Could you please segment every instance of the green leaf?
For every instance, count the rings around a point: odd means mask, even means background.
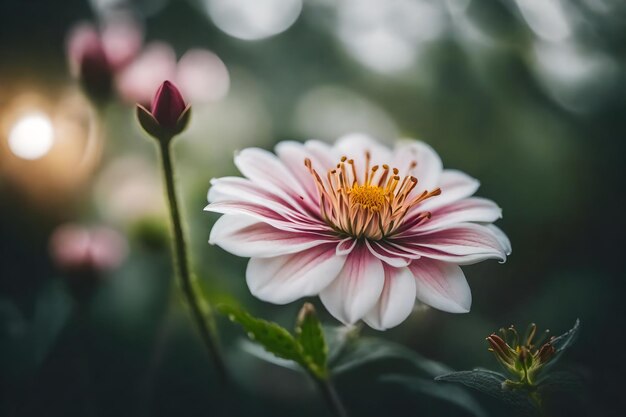
[[[387,360],[396,360],[408,362],[422,372],[431,377],[437,376],[450,371],[450,369],[440,363],[425,358],[413,351],[401,345],[375,338],[362,338],[355,341],[344,348],[344,353],[340,355],[333,364],[332,368],[333,374],[340,374],[370,363]]]
[[[456,405],[477,417],[485,417],[487,414],[473,397],[464,390],[457,386],[446,384],[439,384],[430,379],[420,377],[395,374],[382,376],[381,381],[400,384],[412,390]]]
[[[526,392],[518,390],[514,390],[505,387],[504,383],[507,378],[500,373],[484,369],[475,369],[470,371],[462,371],[449,373],[436,377],[434,381],[441,382],[452,382],[459,383],[498,399],[517,409],[531,414],[536,411],[529,398]]]
[[[222,305],[217,308],[220,312],[228,316],[230,320],[236,322],[242,326],[250,339],[261,345],[269,352],[281,358],[295,361],[301,365],[306,366],[301,346],[291,334],[286,329],[275,323],[253,317],[252,315],[237,307],[226,305]]]
[[[299,372],[304,372],[304,370],[300,364],[291,360],[280,358],[269,352],[262,346],[247,339],[240,339],[237,345],[240,349],[262,361],[284,368]]]
[[[301,345],[304,358],[306,361],[310,370],[320,377],[325,377],[327,373],[327,361],[328,349],[321,324],[317,316],[313,305],[309,303],[305,303],[299,313],[295,329],[297,342]]]

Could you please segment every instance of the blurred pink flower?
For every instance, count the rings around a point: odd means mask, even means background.
[[[170,80],[180,87],[181,93],[193,103],[205,103],[219,100],[227,94],[230,83],[229,74],[225,65],[217,55],[205,49],[192,49],[186,52],[177,63],[175,51],[169,45],[159,42],[153,42],[147,46],[134,62],[118,75],[116,85],[120,96],[129,103],[139,103],[147,107],[154,93],[164,80]]]
[[[437,309],[457,313],[470,311],[471,292],[460,266],[489,259],[505,260],[511,249],[507,236],[491,223],[501,217],[501,210],[493,201],[472,196],[479,186],[478,181],[459,171],[443,169],[441,159],[430,146],[415,140],[399,142],[393,151],[364,135],[352,134],[342,138],[333,146],[317,141],[278,143],[275,154],[256,148],[245,149],[235,156],[235,164],[246,178],[228,177],[213,180],[205,210],[224,214],[211,230],[210,242],[238,256],[251,257],[246,272],[247,283],[253,295],[263,300],[279,304],[289,303],[301,297],[318,295],[331,314],[343,323],[353,323],[362,319],[373,328],[383,330],[397,325],[406,319],[412,310],[416,299]]]
[[[139,51],[142,43],[142,32],[137,23],[127,17],[117,16],[106,21],[100,31],[92,23],[84,22],[77,24],[70,32],[67,42],[67,54],[71,73],[92,88],[109,88],[116,73],[129,64]]]
[[[50,253],[55,263],[59,268],[71,272],[100,272],[114,269],[118,267],[126,257],[128,252],[128,245],[124,236],[112,229],[105,227],[99,227],[89,228],[74,224],[65,224],[57,228],[53,233],[50,239]]]
[[[102,64],[101,70],[115,73],[131,62],[141,48],[143,34],[138,25],[131,18],[118,18],[109,20],[103,24],[102,29],[98,30],[93,24],[86,22],[79,23],[70,32],[67,42],[67,54],[71,73],[79,78],[86,61],[98,62]]]

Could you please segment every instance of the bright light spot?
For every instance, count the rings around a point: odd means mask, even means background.
[[[529,27],[540,37],[548,41],[552,41],[556,42],[566,39],[570,34],[570,25],[565,11],[559,0],[517,0],[518,7]]]
[[[335,86],[323,86],[312,89],[308,92],[298,101],[293,118],[295,127],[300,135],[307,137],[313,137],[328,140],[333,140],[348,133],[356,131],[370,134],[375,137],[382,139],[396,139],[399,135],[398,128],[390,116],[377,104],[351,90]]]
[[[217,101],[225,97],[228,92],[230,84],[230,79],[228,70],[222,60],[216,55],[208,50],[200,49],[191,49],[182,56],[178,64],[176,82],[183,93],[192,102],[204,103]]]
[[[409,69],[416,61],[420,52],[428,42],[437,41],[446,26],[442,5],[425,1],[403,0],[392,1],[370,0],[345,0],[338,3],[338,18],[337,35],[351,55],[365,66],[375,71],[383,73],[391,73]]]
[[[38,113],[31,113],[21,118],[12,128],[9,134],[8,143],[11,150],[15,155],[24,159],[33,160],[43,157],[51,149],[54,139],[54,130],[51,121],[45,114],[37,112]]]
[[[224,32],[233,37],[246,40],[256,40],[266,38],[280,33],[288,29],[297,19],[302,9],[302,0],[205,0],[208,13],[215,24]]]
[[[610,57],[598,51],[586,49],[574,44],[562,43],[557,44],[541,42],[536,42],[532,50],[534,61],[534,68],[536,76],[547,92],[560,104],[567,109],[575,111],[584,111],[592,108],[600,102],[614,87],[618,81],[620,72],[619,65]]]

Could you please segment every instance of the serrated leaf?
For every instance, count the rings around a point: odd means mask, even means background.
[[[400,384],[414,391],[452,403],[472,414],[477,417],[486,417],[486,413],[474,398],[458,386],[447,384],[438,384],[432,380],[419,377],[396,374],[382,376],[381,381]]]
[[[256,318],[239,308],[227,305],[222,305],[217,308],[220,312],[228,316],[230,320],[236,322],[242,326],[250,339],[264,347],[269,352],[280,358],[296,361],[304,366],[305,362],[302,352],[302,348],[292,335],[285,329],[276,323]]]
[[[476,390],[498,399],[520,410],[530,413],[534,413],[535,409],[524,391],[507,389],[503,385],[507,378],[500,373],[484,369],[475,369],[470,371],[463,371],[453,372],[436,377],[434,381],[441,382],[455,382]]]
[[[313,305],[309,303],[305,303],[299,313],[295,329],[296,335],[296,340],[301,346],[304,358],[307,362],[311,371],[322,377],[326,375],[327,371],[327,361],[328,349],[321,324],[317,316]]]
[[[346,347],[345,352],[338,357],[332,367],[333,374],[338,374],[343,373],[372,362],[387,360],[397,360],[409,362],[416,368],[427,375],[433,377],[451,371],[446,366],[437,362],[425,358],[413,351],[401,345],[386,341],[381,339],[369,338],[362,338],[355,341],[350,345]]]

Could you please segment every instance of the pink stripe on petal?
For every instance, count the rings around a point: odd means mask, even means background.
[[[374,307],[381,295],[384,284],[384,271],[382,262],[371,254],[364,243],[359,243],[348,256],[343,268],[335,280],[320,293],[320,299],[329,312],[340,321],[347,324],[355,323]]]
[[[319,215],[319,207],[313,205],[309,210],[300,203],[299,205],[291,199],[278,195],[247,179],[235,177],[225,177],[211,180],[212,187],[209,189],[208,198],[209,202],[238,201],[260,204],[269,208],[287,217],[295,218],[304,221],[322,221]]]
[[[466,198],[434,210],[431,214],[431,218],[422,222],[413,229],[416,231],[428,231],[450,226],[459,223],[472,222],[491,223],[502,217],[502,211],[493,201],[482,198],[472,197],[474,198]]]
[[[304,161],[308,158],[312,163],[313,168],[321,172],[325,172],[329,166],[322,166],[314,155],[306,149],[302,143],[291,141],[285,141],[279,143],[275,148],[276,153],[284,164],[306,192],[306,197],[318,207],[319,202],[318,192],[312,176],[306,167]]]
[[[470,264],[489,259],[498,259],[503,262],[506,260],[506,249],[496,234],[487,226],[471,223],[460,223],[460,224],[442,229],[398,237],[389,240],[395,247],[399,247],[406,251],[430,258],[458,264]]]
[[[461,268],[453,264],[423,258],[415,261],[408,267],[415,278],[417,298],[424,303],[440,310],[453,313],[465,313],[470,310],[472,298],[470,289]]]
[[[260,206],[264,209],[269,209],[276,213],[286,220],[318,229],[320,226],[325,229],[329,229],[319,215],[319,208],[315,207],[310,211],[306,212],[302,207],[296,208],[290,203],[285,201],[280,197],[266,190],[246,179],[234,177],[227,177],[212,180],[212,186],[209,191],[208,198],[210,202],[214,203],[221,202],[236,203],[238,202]]]
[[[340,241],[338,245],[337,246],[336,254],[341,256],[342,255],[348,255],[355,247],[358,241],[354,238],[353,237],[349,237]]]
[[[271,152],[258,148],[247,148],[238,153],[235,157],[235,164],[242,174],[253,182],[264,187],[268,190],[280,194],[281,197],[296,204],[306,193],[302,186],[294,179],[293,175],[281,161]]]
[[[253,258],[249,261],[246,273],[246,280],[252,294],[261,300],[278,304],[285,304],[303,297],[316,295],[336,279],[347,258],[335,254],[337,244],[323,244],[301,252],[269,258]]]
[[[365,241],[366,245],[371,253],[376,257],[390,266],[398,268],[408,266],[411,261],[411,257],[415,257],[415,255],[403,252],[412,256],[410,257],[399,255],[400,251],[395,251],[391,248],[388,248],[382,245],[377,241],[370,241],[366,239]]]
[[[282,230],[298,232],[304,231],[315,232],[326,232],[331,230],[327,225],[320,223],[314,223],[294,221],[293,219],[289,219],[261,205],[252,203],[242,202],[224,201],[222,202],[212,203],[205,207],[204,211],[226,214],[240,214],[250,216],[257,220],[268,224],[274,227]]]
[[[415,304],[416,292],[416,281],[412,273],[409,268],[395,268],[384,265],[385,281],[381,295],[377,303],[372,310],[367,313],[363,319],[370,327],[379,330],[385,330],[389,328],[394,327],[403,322],[411,313]]]
[[[227,214],[218,219],[211,231],[209,243],[218,245],[225,250],[238,256],[247,257],[271,257],[303,251],[324,243],[336,242],[337,238],[330,234],[325,235],[318,233],[284,231],[273,227],[268,224],[258,221],[248,216]]]

